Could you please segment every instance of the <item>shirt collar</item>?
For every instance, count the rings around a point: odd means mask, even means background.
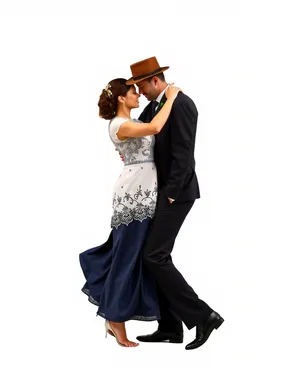
[[[157,101],[159,104],[162,98],[165,93],[165,92],[169,85],[159,94],[159,96],[154,100]]]

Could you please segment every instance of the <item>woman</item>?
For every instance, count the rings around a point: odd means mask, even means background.
[[[112,230],[106,243],[86,251],[80,254],[80,263],[87,282],[81,290],[88,295],[89,301],[99,306],[97,314],[106,319],[105,324],[106,332],[114,336],[120,346],[134,347],[139,344],[128,340],[125,327],[125,321],[134,319],[147,321],[158,320],[160,316],[156,293],[155,282],[143,265],[141,252],[150,222],[154,215],[157,197],[157,175],[153,155],[155,139],[154,135],[160,132],[168,118],[174,101],[180,89],[170,85],[166,91],[167,101],[150,123],[144,123],[130,118],[131,109],[139,107],[138,95],[134,85],[130,86],[126,85],[126,80],[119,78],[111,81],[102,92],[98,103],[99,109],[99,116],[110,121],[108,129],[111,140],[120,154],[124,155],[124,169],[115,183],[113,197],[113,213],[111,221]]]

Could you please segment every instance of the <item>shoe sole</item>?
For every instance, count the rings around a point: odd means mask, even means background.
[[[148,343],[183,343],[183,338],[182,340],[178,339],[169,339],[156,341],[152,341],[142,340],[137,337],[136,339],[141,342]]]
[[[224,320],[221,316],[220,319],[218,323],[217,324],[214,329],[216,329],[216,330],[223,324]]]

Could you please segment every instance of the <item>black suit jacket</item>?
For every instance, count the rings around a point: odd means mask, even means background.
[[[201,197],[197,178],[195,170],[195,164],[194,153],[198,114],[197,109],[193,101],[186,95],[180,92],[174,101],[170,115],[166,123],[159,134],[155,135],[156,143],[155,141],[154,155],[158,176],[158,185],[159,193],[174,199],[178,202],[191,201]],[[139,119],[144,122],[149,122],[152,120],[151,107],[151,101],[141,114]],[[163,96],[157,112],[161,109],[161,104],[166,101],[166,97]]]

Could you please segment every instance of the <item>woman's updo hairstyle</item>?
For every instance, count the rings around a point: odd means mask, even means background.
[[[103,89],[98,102],[99,112],[99,116],[107,120],[110,120],[116,115],[118,103],[118,96],[126,96],[127,92],[128,92],[132,85],[126,85],[126,79],[121,78],[117,78],[109,82],[109,84]]]

